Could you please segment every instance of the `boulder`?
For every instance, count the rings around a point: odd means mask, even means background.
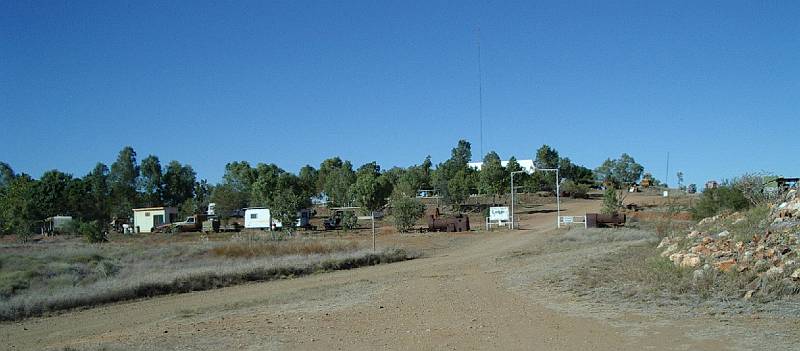
[[[691,253],[698,254],[709,251],[708,247],[707,249],[703,244],[698,244],[698,245],[691,247],[689,251]]]
[[[748,290],[743,297],[746,300],[748,300],[752,298],[752,296],[755,292],[755,290]]]
[[[791,278],[795,280],[800,280],[800,268],[797,268],[790,276]]]
[[[699,280],[701,280],[704,278],[705,274],[705,272],[701,269],[696,269],[698,270],[694,270],[693,273],[692,278],[695,283]]]
[[[671,255],[677,251],[678,249],[678,244],[672,244],[663,252],[661,253],[661,257],[667,257]]]
[[[699,256],[695,254],[685,254],[680,264],[681,267],[687,268],[691,268],[696,267],[700,265],[701,261]]]
[[[729,259],[723,261],[717,262],[714,264],[716,268],[717,269],[721,271],[725,272],[729,271],[736,266],[736,260],[734,259]]]
[[[671,244],[671,241],[669,237],[664,237],[658,245],[657,248],[659,249]]]
[[[720,238],[726,238],[730,236],[730,235],[729,231],[725,230],[717,234],[717,237]]]
[[[685,254],[679,253],[674,253],[670,255],[669,256],[669,260],[674,264],[678,266],[680,266]]]

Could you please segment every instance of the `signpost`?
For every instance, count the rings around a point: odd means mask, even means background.
[[[489,216],[490,220],[495,221],[509,221],[510,215],[509,211],[509,207],[490,207]]]
[[[489,217],[487,217],[487,221],[486,225],[488,230],[491,223],[496,222],[498,226],[509,222],[511,217],[509,207],[489,207]]]
[[[562,224],[566,226],[568,226],[574,224],[582,224],[586,229],[587,225],[587,220],[585,215],[583,216],[559,216],[558,223],[558,227],[560,228]]]
[[[359,216],[358,219],[361,220],[371,220],[372,238],[372,249],[374,253],[376,250],[376,237],[375,216],[375,212],[373,211],[372,210],[371,215],[367,216]]]

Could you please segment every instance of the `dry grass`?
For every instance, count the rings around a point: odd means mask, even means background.
[[[587,229],[573,229],[561,236],[556,237],[554,241],[563,242],[586,243],[606,243],[615,242],[638,241],[642,240],[652,243],[657,243],[659,239],[656,235],[651,232],[636,229],[624,228],[609,229],[599,228],[591,228]]]
[[[209,251],[216,256],[236,258],[247,258],[269,256],[328,254],[336,252],[353,251],[358,250],[358,243],[351,241],[332,241],[324,242],[317,240],[303,240],[299,241],[259,242],[255,243],[251,242],[223,244],[215,247]]]
[[[93,245],[82,244],[38,245],[0,247],[0,282],[3,294],[0,304],[0,320],[12,320],[41,315],[55,311],[160,295],[212,289],[254,281],[266,281],[316,273],[405,260],[417,257],[402,250],[390,249],[377,253],[361,249],[353,242],[318,239],[299,239],[277,242],[262,240],[236,240],[219,243],[201,241],[155,245],[113,244]]]
[[[783,279],[758,278],[756,272],[722,272],[712,269],[682,268],[676,266],[667,258],[659,257],[662,250],[656,249],[652,240],[644,240],[626,247],[612,254],[596,258],[571,270],[570,274],[552,278],[551,283],[581,296],[592,296],[596,300],[624,303],[630,302],[644,304],[641,306],[681,306],[691,310],[700,306],[711,313],[736,313],[768,309],[779,314],[796,313],[798,307],[797,302],[798,286]],[[746,292],[757,287],[760,289],[749,300],[744,298]],[[594,242],[584,240],[588,245]],[[605,237],[600,233],[599,238]],[[599,229],[605,231],[610,229]]]

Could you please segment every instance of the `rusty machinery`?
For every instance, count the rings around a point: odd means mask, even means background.
[[[426,212],[426,216],[428,224],[428,230],[434,232],[457,232],[468,231],[470,230],[469,217],[463,214],[458,214],[451,217],[442,217],[438,208],[435,208]]]
[[[626,214],[612,214],[610,215],[594,213],[587,213],[586,216],[587,228],[610,227],[615,227],[624,226],[626,221]]]

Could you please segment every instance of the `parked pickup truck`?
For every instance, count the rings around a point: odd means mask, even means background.
[[[202,223],[206,220],[208,216],[204,214],[196,214],[186,218],[184,221],[163,224],[155,228],[154,232],[164,233],[185,232],[194,232],[202,230]]]

